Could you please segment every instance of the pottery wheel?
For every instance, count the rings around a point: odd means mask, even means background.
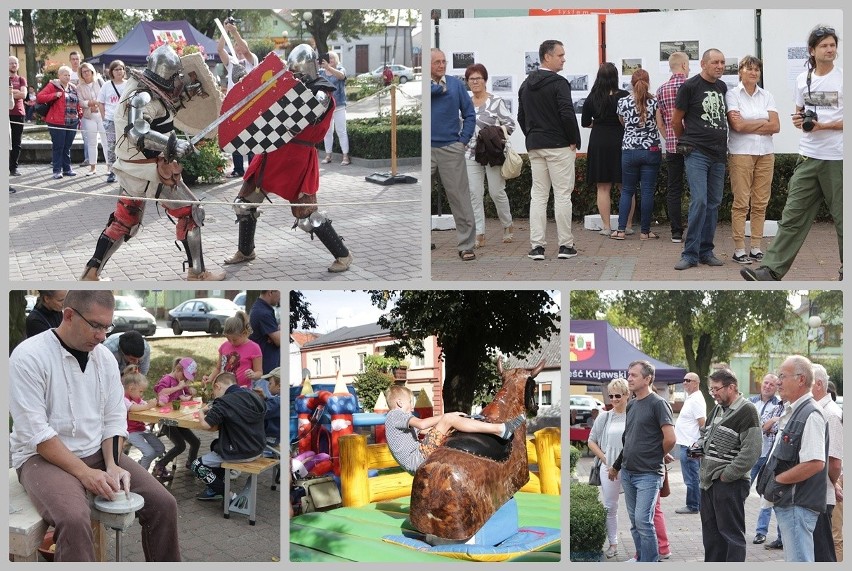
[[[129,500],[123,490],[116,494],[116,500],[110,500],[101,496],[95,497],[94,502],[95,508],[105,513],[116,514],[122,514],[136,512],[144,506],[144,498],[140,495],[133,492],[129,492]]]

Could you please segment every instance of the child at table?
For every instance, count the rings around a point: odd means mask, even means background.
[[[209,430],[218,430],[218,437],[211,445],[211,451],[196,459],[191,466],[192,472],[207,485],[205,490],[196,497],[200,500],[223,500],[225,471],[220,465],[224,462],[249,462],[261,456],[265,445],[264,416],[267,409],[263,399],[252,391],[238,386],[235,375],[223,371],[213,381],[213,402],[204,407],[204,417],[199,421],[202,428]]]
[[[280,442],[280,367],[277,367],[260,378],[267,382],[267,390],[270,396],[265,398],[266,391],[260,386],[255,386],[253,389],[258,395],[265,399],[266,407],[264,422],[266,437],[266,442],[268,446],[277,446]],[[264,456],[270,456],[271,452],[264,451]]]
[[[197,363],[189,357],[175,359],[172,372],[163,376],[154,388],[160,403],[165,404],[175,400],[189,400],[195,393],[195,389],[187,386],[187,382],[193,381],[197,372]],[[184,467],[188,468],[198,455],[200,441],[191,429],[172,426],[164,426],[162,431],[174,445],[163,458],[159,460],[155,466],[154,475],[159,478],[168,479],[169,473],[166,466],[184,451],[188,442],[191,449]]]
[[[515,430],[527,420],[523,414],[502,423],[490,423],[472,419],[459,412],[452,412],[441,415],[420,419],[412,414],[414,401],[412,390],[402,385],[393,385],[388,389],[387,400],[390,410],[386,415],[385,426],[387,444],[392,455],[407,472],[414,474],[418,468],[433,451],[444,444],[452,429],[462,432],[491,434],[506,440],[512,439]],[[419,432],[424,432],[424,438],[419,441]]]
[[[121,378],[124,389],[124,402],[128,412],[147,410],[157,406],[157,398],[146,401],[141,397],[149,384],[146,377],[140,373],[137,365],[128,365],[124,370]],[[143,453],[138,463],[148,470],[153,460],[165,452],[165,446],[153,433],[148,431],[145,423],[128,419],[127,423],[128,435],[128,441]]]
[[[262,352],[260,346],[255,342],[249,339],[252,330],[249,324],[249,316],[243,311],[238,311],[234,316],[226,319],[223,330],[226,340],[219,348],[219,357],[217,365],[212,374],[203,378],[205,383],[216,378],[219,373],[226,372],[234,374],[240,387],[251,388],[253,381],[262,378]]]

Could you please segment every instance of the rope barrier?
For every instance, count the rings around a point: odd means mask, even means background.
[[[192,205],[190,204],[208,205],[221,205],[232,207],[234,202],[155,198],[149,197],[135,197],[128,195],[101,194],[89,192],[57,189],[32,185],[13,184],[16,190],[26,189],[43,191],[61,194],[78,195],[97,198],[108,198],[112,200],[122,198],[147,202],[165,202]],[[326,208],[338,206],[363,206],[405,204],[415,204],[421,201],[414,199],[404,200],[384,200],[367,202],[351,202],[317,203],[311,206]],[[300,205],[296,203],[290,203],[283,199],[281,202],[271,202],[254,203],[258,207],[288,208]],[[243,203],[250,207],[252,203]],[[10,200],[10,207],[14,204]]]

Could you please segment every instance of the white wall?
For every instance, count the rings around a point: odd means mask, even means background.
[[[537,51],[542,40],[557,39],[563,42],[567,53],[563,76],[588,75],[590,88],[599,66],[597,14],[567,16],[443,19],[440,23],[440,48],[448,57],[448,74],[463,76],[464,69],[451,69],[453,52],[474,52],[476,62],[484,64],[489,72],[489,91],[512,100],[514,116],[517,109],[517,91],[524,78],[524,52]],[[712,47],[721,50],[728,59],[756,53],[754,10],[689,10],[649,13],[607,15],[606,57],[620,69],[622,58],[641,58],[643,66],[650,73],[652,90],[670,77],[667,65],[660,65],[660,41],[698,40],[699,53]],[[782,130],[775,137],[776,153],[797,153],[800,132],[792,127],[789,117],[794,108],[787,66],[787,48],[792,45],[805,45],[810,28],[818,24],[826,24],[835,28],[841,40],[841,49],[837,64],[841,67],[844,37],[842,11],[825,9],[789,10],[762,10],[762,59],[764,63],[764,87],[775,96],[781,118]],[[512,76],[512,92],[502,93],[493,91],[491,81],[496,76]],[[512,144],[521,152],[526,151],[522,135],[518,129],[512,137]],[[583,151],[588,145],[589,129],[582,129]],[[574,91],[575,102],[587,93]],[[693,61],[693,75],[701,69]]]

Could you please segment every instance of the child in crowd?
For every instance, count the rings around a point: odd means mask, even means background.
[[[240,387],[251,388],[253,380],[261,379],[262,373],[262,352],[260,346],[255,342],[249,339],[252,330],[249,324],[249,316],[243,311],[238,311],[235,315],[226,320],[223,329],[226,340],[219,348],[219,359],[216,367],[212,374],[203,378],[205,383],[216,378],[219,373],[226,372],[234,374]]]
[[[280,443],[280,369],[279,366],[260,378],[267,381],[267,389],[271,396],[265,398],[266,404],[266,412],[264,421],[267,445],[276,446]],[[259,386],[254,389],[260,396],[264,393],[263,389]]]
[[[146,377],[140,373],[137,365],[128,365],[124,370],[121,379],[124,389],[124,402],[128,412],[147,410],[157,406],[157,399],[143,400],[142,396],[148,385]],[[127,419],[128,440],[131,444],[139,449],[142,454],[139,462],[144,468],[148,469],[154,459],[165,453],[165,445],[151,432],[147,431],[146,423]]]
[[[403,385],[393,385],[388,390],[387,399],[390,410],[387,414],[385,423],[387,444],[394,458],[409,473],[414,474],[417,469],[434,450],[445,442],[452,429],[462,432],[491,434],[506,440],[511,439],[516,429],[526,421],[523,414],[504,423],[490,423],[472,419],[459,412],[453,412],[422,419],[415,417],[412,413],[414,399],[412,391]],[[421,442],[417,436],[420,431],[425,431],[425,437]]]
[[[195,394],[196,390],[188,386],[187,382],[193,381],[197,372],[197,364],[193,359],[187,357],[175,359],[172,372],[162,377],[154,389],[161,404],[165,404],[175,400],[188,400]],[[191,449],[184,467],[188,468],[198,455],[200,441],[191,429],[172,426],[163,426],[163,432],[174,445],[165,456],[157,462],[153,473],[155,477],[166,479],[171,478],[166,466],[184,451],[188,442]]]
[[[191,471],[208,486],[196,499],[202,500],[222,500],[224,493],[225,470],[220,466],[224,461],[235,462],[249,462],[261,456],[265,445],[264,418],[266,407],[263,399],[252,391],[238,386],[235,374],[224,372],[217,375],[213,381],[213,402],[204,407],[204,418],[200,420],[201,427],[210,430],[218,430],[218,437],[211,445],[211,451],[192,462]]]

